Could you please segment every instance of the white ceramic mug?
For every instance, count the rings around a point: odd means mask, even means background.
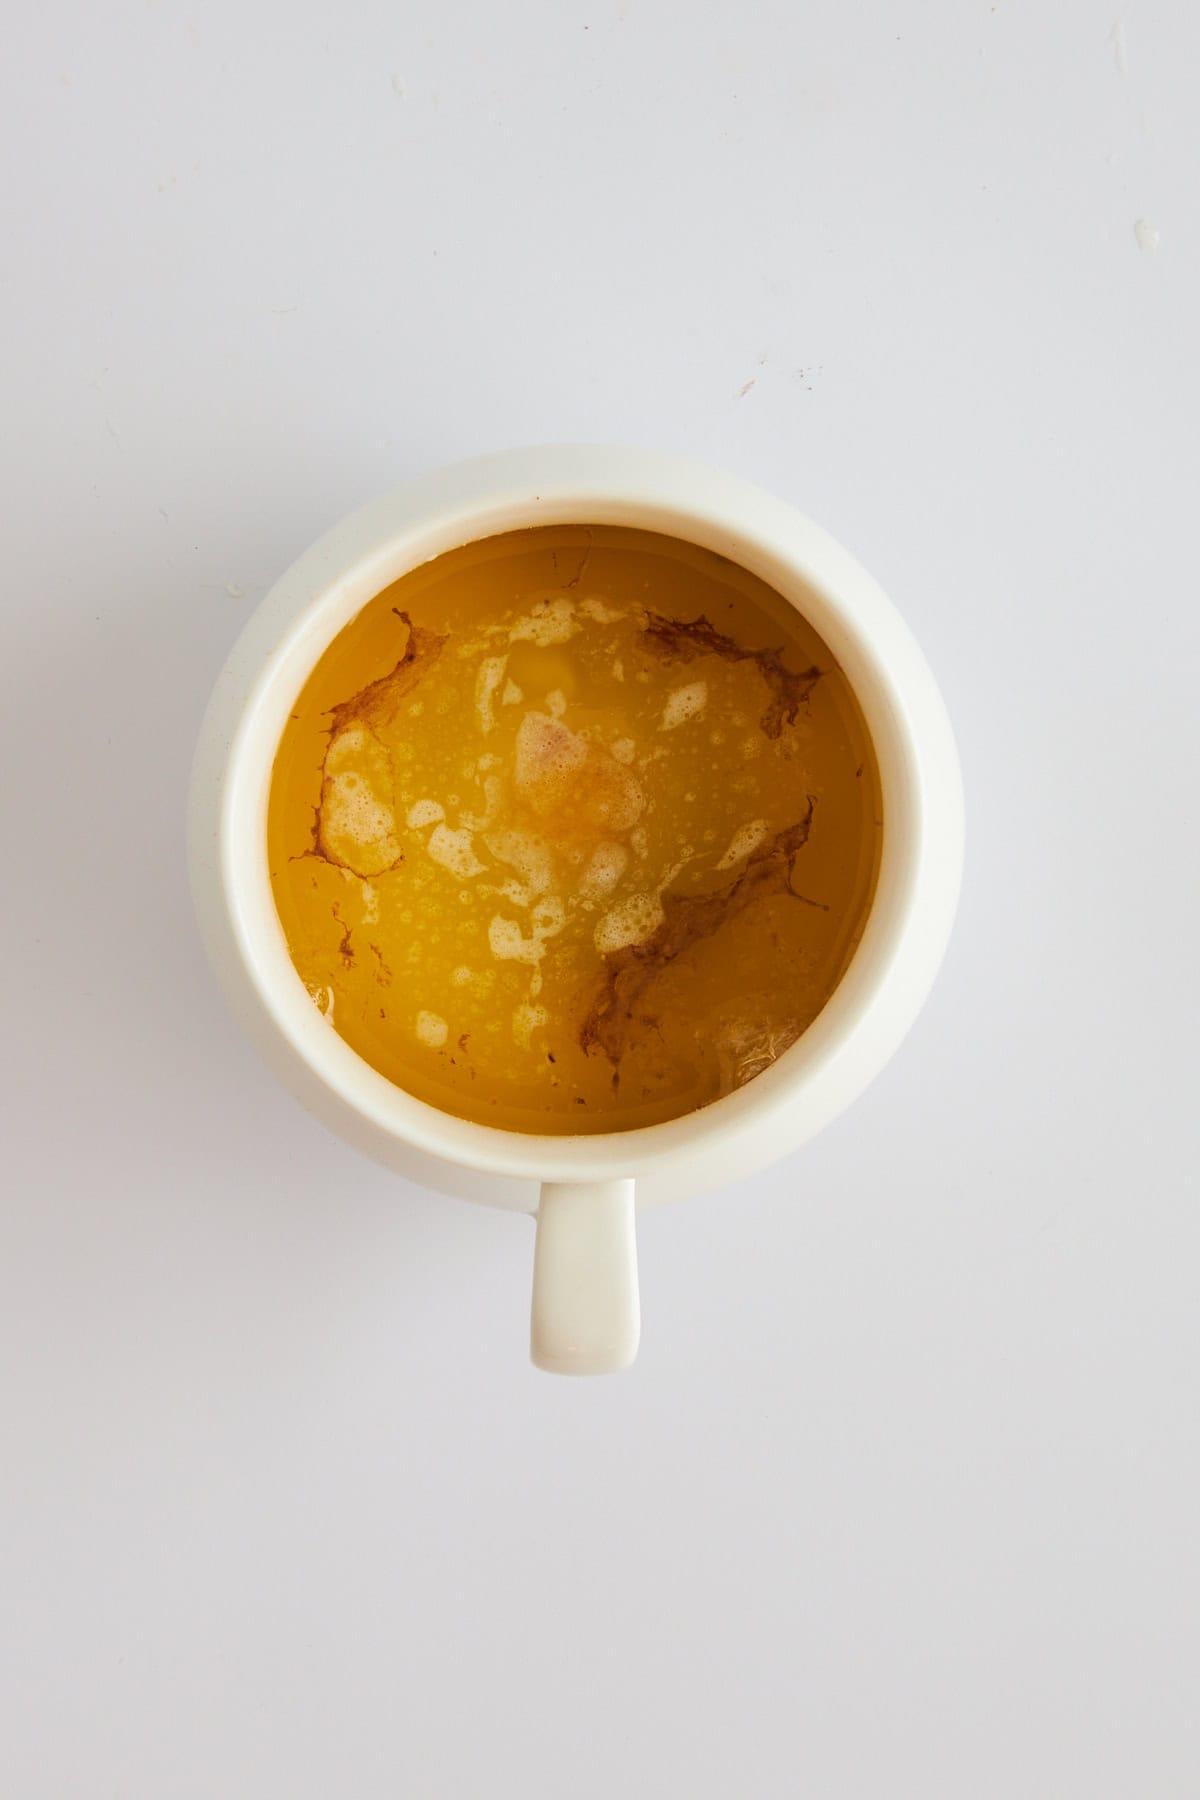
[[[531,1354],[540,1368],[581,1374],[618,1370],[633,1361],[640,1335],[634,1209],[690,1194],[767,1165],[809,1139],[862,1091],[896,1048],[924,1001],[942,956],[957,900],[962,862],[962,789],[951,728],[928,665],[903,622],[874,580],[830,537],[787,504],[738,479],[674,456],[612,448],[554,445],[491,455],[417,479],[366,506],[325,534],[283,575],[248,622],[218,681],[201,731],[189,809],[192,884],[207,951],[233,1010],[273,1070],[310,1110],[355,1147],[425,1186],[537,1216]],[[874,745],[881,777],[884,821],[880,876],[866,931],[843,978],[816,1020],[774,1064],[741,1089],[691,1114],[658,1125],[604,1134],[537,1136],[468,1122],[410,1096],[363,1061],[316,1009],[291,961],[268,880],[266,820],[272,763],[287,717],[311,670],[333,638],[373,596],[415,566],[459,545],[512,529],[554,523],[627,525],[669,534],[718,552],[762,578],[801,610],[828,644],[858,696]]]

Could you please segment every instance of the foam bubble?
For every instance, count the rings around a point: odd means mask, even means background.
[[[436,862],[460,877],[474,876],[484,871],[486,866],[475,856],[471,834],[465,830],[456,831],[440,823],[431,834],[427,847],[430,857]]]
[[[562,929],[565,922],[565,910],[561,899],[555,895],[548,895],[533,908],[531,916],[531,925],[536,936],[545,937],[557,935]]]
[[[494,957],[503,961],[512,961],[533,964],[539,961],[544,953],[544,944],[537,934],[527,940],[523,935],[518,921],[507,919],[500,915],[494,915],[489,924],[488,933],[489,946]]]
[[[484,809],[481,814],[465,813],[461,815],[462,824],[474,833],[484,831],[496,817],[501,807],[503,796],[503,787],[499,776],[488,775],[483,778],[484,798]]]
[[[630,858],[628,849],[620,843],[611,841],[599,844],[594,851],[582,878],[580,889],[581,896],[586,899],[598,899],[610,893],[620,879],[628,865]]]
[[[585,739],[545,713],[528,712],[522,720],[516,738],[515,776],[518,789],[533,795],[551,794],[564,788],[573,774],[587,761],[589,747]]]
[[[675,689],[668,695],[664,707],[660,727],[664,730],[672,729],[702,715],[707,705],[708,687],[706,680],[698,680]]]
[[[553,880],[553,859],[549,844],[536,834],[512,828],[490,832],[484,839],[487,850],[500,862],[516,870],[531,895],[539,895],[549,890]]]
[[[574,610],[573,604],[568,598],[560,596],[540,602],[531,614],[514,625],[509,632],[510,641],[529,641],[539,646],[549,646],[567,641],[579,628],[573,616]]]
[[[525,1049],[529,1048],[533,1032],[548,1022],[548,1013],[544,1007],[526,1002],[516,1008],[512,1016],[513,1035],[518,1046]]]
[[[580,612],[599,623],[609,623],[614,622],[623,616],[623,608],[611,605],[599,595],[591,595],[580,602]]]
[[[448,1025],[444,1018],[434,1013],[422,1010],[418,1012],[416,1019],[416,1034],[421,1041],[430,1047],[439,1048],[446,1043],[448,1035]]]
[[[504,679],[506,666],[506,657],[489,657],[481,662],[476,680],[475,693],[475,706],[481,729],[485,734],[491,731],[495,723],[495,697]]]
[[[319,846],[331,860],[366,878],[394,866],[401,854],[396,832],[396,819],[390,803],[391,773],[385,749],[367,728],[357,721],[334,736],[326,753],[319,820]]]
[[[768,830],[767,820],[760,819],[738,826],[727,849],[715,866],[718,871],[729,870],[748,857],[765,840]]]
[[[620,902],[601,918],[595,929],[594,942],[600,953],[606,955],[644,941],[651,936],[661,923],[664,917],[658,893],[634,894]]]

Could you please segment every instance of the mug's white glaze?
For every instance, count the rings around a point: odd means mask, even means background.
[[[325,534],[283,575],[248,622],[218,680],[196,750],[190,809],[190,861],[197,912],[210,958],[232,1009],[273,1070],[308,1108],[356,1148],[424,1185],[500,1207],[535,1213],[542,1184],[612,1185],[616,1197],[633,1177],[638,1207],[680,1197],[767,1165],[803,1143],[855,1099],[885,1063],[915,1019],[940,964],[957,902],[962,862],[962,795],[953,735],[933,677],[908,629],[874,580],[833,539],[786,503],[743,481],[679,457],[615,447],[549,446],[496,453],[419,478],[366,506]],[[877,753],[885,823],[878,886],[864,936],[841,982],[817,1019],[776,1063],[742,1088],[691,1115],[636,1130],[569,1137],[515,1133],[458,1119],[408,1095],[366,1064],[317,1012],[293,966],[274,904],[267,865],[266,817],[273,758],[290,709],[325,647],[371,597],[418,564],[461,544],[507,530],[556,523],[622,524],[667,533],[715,551],[757,574],[804,612],[836,656],[859,699]],[[579,1345],[579,1367],[622,1366],[631,1359],[628,1305],[613,1331],[624,1347],[606,1362],[594,1345]],[[553,1285],[552,1249],[539,1246],[539,1269],[548,1293]],[[546,1366],[570,1365],[561,1343]],[[560,1204],[553,1242],[567,1240]]]

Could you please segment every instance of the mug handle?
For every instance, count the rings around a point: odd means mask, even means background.
[[[537,1217],[531,1321],[531,1358],[536,1367],[549,1372],[581,1375],[617,1372],[631,1366],[638,1350],[640,1328],[633,1179],[590,1182],[543,1183]]]

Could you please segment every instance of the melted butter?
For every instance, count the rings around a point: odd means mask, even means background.
[[[861,935],[874,887],[881,831],[877,769],[859,709],[840,669],[807,621],[761,581],[719,556],[656,534],[621,528],[562,526],[505,534],[443,555],[376,596],[326,650],[298,700],[278,750],[270,795],[268,845],[273,890],[294,965],[330,1026],[383,1075],[428,1102],[470,1119],[531,1132],[607,1131],[665,1120],[699,1107],[753,1078],[796,1040],[831,995]]]

